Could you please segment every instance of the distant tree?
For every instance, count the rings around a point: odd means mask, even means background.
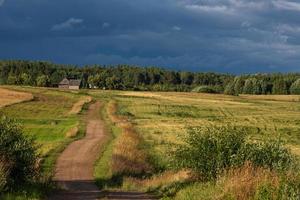
[[[14,75],[9,75],[7,79],[7,84],[12,85],[13,85],[17,84],[17,80],[18,80],[16,76]]]
[[[107,78],[106,80],[106,84],[108,88],[112,90],[113,89],[122,89],[121,80],[115,75],[112,76]]]
[[[50,82],[50,80],[48,76],[46,75],[41,75],[37,77],[36,81],[36,85],[39,87],[45,87],[49,86]]]
[[[63,78],[67,77],[66,72],[63,70],[56,70],[55,72],[51,74],[50,79],[51,84],[54,85],[60,83],[63,79]]]
[[[194,77],[193,73],[189,72],[181,72],[180,74],[181,84],[191,85],[193,83]]]
[[[290,89],[291,94],[295,94],[300,95],[300,78],[296,80],[292,85]]]
[[[23,73],[22,75],[21,73],[20,80],[20,81],[22,85],[30,85],[31,83],[31,78],[27,73]]]
[[[252,79],[250,78],[248,79],[246,79],[243,89],[243,93],[246,94],[253,94],[253,88],[254,88]]]
[[[234,83],[234,90],[236,94],[241,94],[243,93],[243,89],[245,82],[241,76],[237,76],[236,78],[235,76]]]
[[[258,95],[262,93],[261,84],[261,82],[255,78],[252,78],[253,89],[252,94]]]
[[[134,85],[137,86],[142,85],[140,84],[145,84],[146,82],[146,78],[145,74],[141,72],[136,72],[138,73],[134,73]]]
[[[280,95],[288,94],[288,88],[287,84],[285,80],[281,78],[277,79],[276,79],[273,85],[272,92],[274,94],[282,94]]]
[[[270,86],[267,81],[268,80],[262,79],[264,80],[259,80],[259,82],[261,89],[261,94],[267,94],[271,92]]]
[[[95,86],[98,84],[96,84],[94,76],[93,77],[92,75],[88,77],[88,83],[91,88],[97,87]]]
[[[103,72],[100,72],[96,78],[96,80],[98,84],[97,84],[99,88],[103,88],[106,87],[106,80],[109,76],[109,74],[105,71],[101,71]]]
[[[229,95],[235,95],[239,93],[236,93],[234,87],[235,89],[234,85],[235,87],[235,83],[234,82],[230,82],[232,83],[229,83],[226,87],[224,91],[224,94]]]

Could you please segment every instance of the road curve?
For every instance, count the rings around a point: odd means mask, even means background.
[[[105,139],[105,133],[104,124],[100,117],[100,113],[101,103],[97,102],[90,106],[87,115],[87,123],[86,134],[84,138],[76,141],[70,144],[63,152],[59,157],[56,164],[56,168],[55,173],[54,180],[63,190],[56,192],[47,198],[49,200],[95,200],[101,197],[101,191],[97,187],[94,182],[94,178],[93,174],[94,170],[94,164],[98,157],[100,149]]]

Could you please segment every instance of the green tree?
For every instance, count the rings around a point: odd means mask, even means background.
[[[23,73],[22,75],[21,73],[20,80],[20,81],[22,85],[30,85],[31,83],[31,78],[27,73]]]
[[[121,81],[117,76],[113,75],[113,76],[107,78],[106,80],[106,84],[109,89],[122,89]]]
[[[275,81],[273,85],[272,93],[274,94],[278,94],[283,95],[288,94],[288,86],[285,80],[281,78],[280,78],[276,80]]]
[[[190,72],[181,72],[180,75],[181,82],[182,84],[191,85],[193,82],[194,78],[194,74]]]
[[[225,89],[224,94],[229,95],[236,95],[237,93],[236,94],[234,87],[235,89],[234,85],[235,87],[235,83],[233,82],[232,82],[228,84]]]
[[[243,90],[245,82],[241,76],[237,76],[236,78],[235,76],[234,83],[234,90],[236,94],[242,94],[243,92]]]
[[[17,77],[14,75],[9,75],[7,79],[7,84],[12,85],[18,84],[17,83]]]
[[[246,79],[243,89],[243,93],[246,94],[253,94],[253,88],[254,88],[252,79],[250,78],[248,79]]]
[[[252,78],[253,89],[252,94],[258,95],[262,93],[261,84],[261,82],[255,78]]]
[[[38,76],[36,80],[36,85],[39,87],[45,87],[49,86],[50,82],[50,80],[48,76],[46,75],[40,75],[42,76]]]
[[[290,89],[291,94],[295,94],[300,95],[300,79],[297,79],[292,85]]]

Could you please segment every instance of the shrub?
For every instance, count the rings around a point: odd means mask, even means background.
[[[6,182],[8,189],[17,189],[17,187],[30,182],[37,176],[38,172],[37,165],[36,167],[38,157],[36,151],[36,146],[32,139],[24,136],[20,127],[14,120],[9,119],[4,116],[0,116],[0,153],[2,161],[1,168],[4,169],[6,174],[1,173],[1,179],[3,179],[7,176],[6,180],[3,181]]]
[[[241,147],[244,143],[245,139],[245,135],[241,130],[235,129],[232,127],[223,127],[219,128],[211,127],[206,128],[194,128],[190,130],[187,136],[184,140],[186,144],[178,146],[175,152],[175,159],[177,167],[189,168],[197,172],[203,179],[207,180],[216,178],[220,172],[229,167],[233,165],[233,157],[236,156]]]
[[[293,158],[292,155],[287,148],[286,149],[280,141],[266,141],[268,142],[248,143],[244,144],[238,153],[238,155],[236,158],[237,163],[240,164],[244,163],[245,161],[249,161],[256,166],[259,166],[271,169],[282,171],[289,169],[293,162]]]
[[[280,142],[274,141],[255,143],[246,142],[245,138],[246,134],[244,130],[228,126],[229,127],[222,127],[194,128],[190,130],[187,136],[184,140],[185,144],[177,147],[174,154],[175,164],[177,167],[181,167],[191,169],[197,173],[202,179],[207,180],[216,179],[218,175],[228,168],[240,166],[247,162],[251,162],[255,167],[261,167],[283,171],[289,169],[293,163],[293,158],[290,152]]]

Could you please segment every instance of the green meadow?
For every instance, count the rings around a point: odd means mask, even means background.
[[[114,152],[120,151],[123,147],[115,143],[122,134],[118,134],[100,160],[96,166],[96,179],[98,174],[109,174],[102,171],[108,169],[110,175],[104,179],[111,184],[103,184],[106,189],[118,189],[129,190],[150,191],[155,192],[166,199],[218,199],[216,195],[225,191],[227,186],[231,184],[232,179],[236,180],[246,174],[253,169],[247,166],[241,170],[247,171],[242,175],[228,176],[224,176],[216,182],[195,182],[182,171],[174,170],[171,153],[176,145],[183,144],[183,139],[191,128],[196,127],[222,127],[229,126],[243,129],[247,134],[247,140],[254,142],[263,142],[271,140],[281,141],[297,158],[300,153],[300,96],[263,96],[244,95],[236,96],[230,96],[214,94],[161,92],[92,92],[99,98],[107,101],[112,100],[117,103],[117,109],[115,115],[126,119],[134,128],[137,134],[142,138],[139,142],[138,150],[148,153],[146,159],[153,167],[152,172],[146,174],[142,177],[135,173],[123,174],[111,172],[111,168],[107,167],[108,162],[114,163]],[[258,177],[269,177],[269,173],[261,169],[252,178],[254,182],[263,182]],[[118,127],[118,123],[113,123],[111,127]],[[244,189],[233,189],[235,192]],[[250,191],[257,191],[253,187]],[[121,139],[124,144],[126,139]],[[248,199],[245,197],[239,197],[242,199]],[[115,185],[110,183],[115,181]]]
[[[225,175],[216,182],[199,182],[191,178],[184,169],[173,169],[171,152],[177,144],[184,144],[183,139],[192,127],[220,127],[229,126],[241,128],[247,132],[247,140],[254,141],[281,140],[291,151],[296,156],[300,156],[300,96],[292,95],[281,96],[277,95],[251,95],[229,96],[217,94],[184,93],[166,92],[139,92],[87,90],[81,91],[64,91],[52,89],[24,87],[8,87],[13,90],[32,93],[34,97],[33,101],[28,101],[1,108],[1,112],[9,117],[17,119],[23,125],[25,134],[34,138],[38,145],[40,153],[43,158],[43,167],[46,172],[52,172],[56,158],[66,145],[84,134],[85,122],[83,113],[75,114],[69,113],[75,103],[83,97],[88,95],[103,103],[102,118],[105,123],[108,137],[99,155],[99,159],[95,164],[95,180],[99,187],[106,190],[129,190],[158,193],[163,199],[208,199],[213,199],[215,194],[224,192],[232,179],[236,180],[233,175]],[[67,137],[67,132],[75,126],[79,127],[79,134],[75,137]],[[260,169],[255,176],[273,177],[270,173]],[[120,151],[124,153],[125,164],[115,158],[120,155]],[[246,166],[244,170],[253,170]]]

